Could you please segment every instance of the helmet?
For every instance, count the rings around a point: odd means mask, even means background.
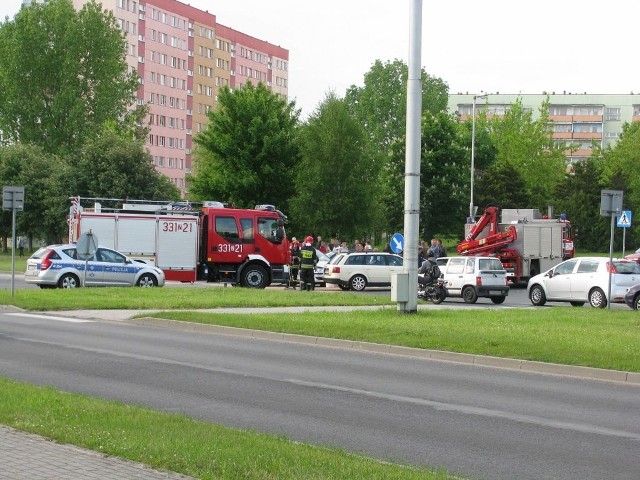
[[[305,243],[309,243],[309,244],[313,243],[313,237],[309,235],[309,236],[306,237],[305,242]]]

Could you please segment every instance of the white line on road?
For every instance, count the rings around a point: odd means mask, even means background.
[[[26,313],[10,313],[6,315],[24,317],[51,320],[66,322],[73,323],[91,323],[94,321],[90,320],[61,317],[34,314]]]

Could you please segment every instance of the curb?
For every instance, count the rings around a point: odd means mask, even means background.
[[[256,330],[234,327],[203,324],[148,317],[127,319],[126,323],[137,325],[176,328],[187,331],[240,336],[251,338],[280,341],[328,347],[359,350],[374,353],[397,355],[440,361],[459,363],[484,367],[499,368],[533,373],[557,375],[596,380],[608,381],[640,386],[640,373],[604,369],[589,367],[556,364],[534,361],[433,350],[349,340]]]

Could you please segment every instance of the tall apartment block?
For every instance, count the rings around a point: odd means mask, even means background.
[[[141,80],[138,92],[138,104],[148,104],[150,112],[148,122],[151,129],[147,144],[157,170],[171,179],[184,196],[187,190],[185,179],[192,167],[193,136],[204,129],[207,123],[207,113],[216,106],[218,90],[225,85],[232,89],[242,87],[249,80],[255,85],[262,82],[275,92],[288,99],[288,72],[289,54],[288,50],[217,23],[215,15],[175,0],[101,0],[103,8],[112,11],[127,39],[127,62],[132,71],[137,72]],[[78,9],[91,0],[73,0],[74,6]]]
[[[516,95],[490,94],[476,99],[476,116],[480,110],[486,111],[488,115],[503,115],[519,97],[522,101],[523,107],[531,112],[534,119],[539,118],[539,110],[544,101],[549,98],[549,111],[554,141],[560,143],[565,147],[568,160],[572,163],[588,158],[591,154],[594,143],[602,147],[613,146],[617,141],[622,131],[622,125],[626,122],[640,121],[640,95],[629,94],[595,95],[588,94],[550,93],[548,94],[520,94]],[[448,109],[450,113],[457,113],[462,121],[472,117],[474,95],[466,94],[449,95]]]

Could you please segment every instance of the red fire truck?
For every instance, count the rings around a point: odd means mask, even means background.
[[[460,255],[473,255],[494,256],[500,259],[507,273],[508,278],[514,283],[526,282],[530,277],[547,270],[564,260],[574,256],[574,249],[571,224],[563,214],[555,220],[549,215],[545,217],[536,209],[501,209],[490,205],[476,223],[466,224],[465,240],[458,244],[457,250]],[[501,212],[502,216],[500,223],[498,219]]]
[[[68,218],[70,243],[77,241],[82,233],[90,231],[96,235],[100,244],[119,251],[137,260],[153,263],[165,272],[166,279],[187,282],[202,280],[213,282],[222,281],[247,287],[263,288],[273,283],[287,284],[290,249],[285,230],[286,216],[272,205],[258,205],[253,209],[230,208],[219,202],[205,202],[198,204],[187,202],[156,202],[152,201],[73,197]]]

